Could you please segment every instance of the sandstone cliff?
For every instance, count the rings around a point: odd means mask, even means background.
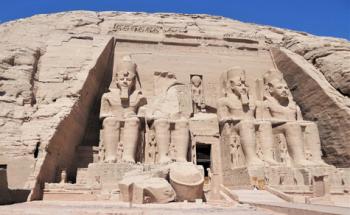
[[[41,177],[43,181],[55,176],[48,169],[42,170],[41,166],[45,165],[53,171],[60,165],[47,158],[48,153],[51,157],[66,157],[59,162],[72,162],[75,148],[82,140],[89,114],[96,104],[96,98],[103,90],[111,75],[112,65],[111,58],[114,48],[114,40],[171,45],[182,43],[193,47],[207,46],[250,51],[268,50],[274,48],[273,54],[278,68],[283,69],[288,83],[293,91],[293,95],[300,106],[306,119],[318,121],[322,143],[322,147],[326,161],[339,167],[350,167],[350,42],[342,39],[314,36],[306,33],[259,25],[243,23],[222,17],[204,15],[131,13],[74,11],[47,15],[38,15],[30,18],[17,20],[0,25],[0,163],[8,164],[9,187],[19,189],[35,187],[35,177]]]

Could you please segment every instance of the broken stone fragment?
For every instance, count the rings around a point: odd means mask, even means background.
[[[192,163],[188,162],[187,163],[181,162],[183,163],[173,163],[170,167],[170,172],[169,174],[170,182],[175,191],[176,195],[176,201],[194,201],[197,199],[202,199],[203,193],[203,188],[204,178],[203,173],[199,170],[197,166]]]
[[[119,184],[120,192],[120,199],[125,202],[129,202],[141,204],[146,203],[167,203],[175,200],[175,191],[168,182],[168,181],[163,178],[153,178],[145,176],[136,177],[128,178],[123,179]]]

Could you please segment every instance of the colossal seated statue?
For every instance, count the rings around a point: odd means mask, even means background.
[[[137,65],[131,61],[130,56],[125,56],[117,66],[117,70],[115,74],[114,81],[111,85],[108,92],[103,95],[101,101],[100,119],[102,122],[103,127],[102,134],[102,141],[105,152],[104,161],[107,162],[112,162],[123,161],[135,163],[135,156],[138,140],[139,142],[140,122],[137,116],[140,107],[146,104],[146,100],[140,89],[140,84],[137,71]]]
[[[313,122],[303,120],[299,106],[294,102],[290,91],[281,74],[275,70],[269,70],[264,76],[265,94],[264,92],[263,100],[257,108],[262,109],[257,111],[257,119],[268,120],[272,123],[274,133],[282,133],[285,137],[287,144],[288,152],[290,155],[295,166],[326,165],[321,158],[321,152],[319,135],[317,125]],[[311,155],[309,159],[306,159],[305,149],[307,149]]]
[[[155,131],[155,140],[157,145],[158,157],[156,162],[163,163],[171,161],[169,155],[170,143],[175,147],[175,153],[174,160],[182,162],[187,161],[187,156],[189,144],[189,129],[187,117],[182,114],[180,107],[179,93],[176,86],[180,84],[177,80],[174,74],[166,72],[155,72],[154,76],[155,80],[155,96],[152,104],[148,105],[145,111],[147,124],[152,125],[149,127]]]
[[[249,98],[248,87],[246,83],[245,71],[239,67],[234,67],[223,73],[222,73],[220,81],[222,85],[221,87],[222,97],[218,99],[218,108],[217,113],[220,126],[220,130],[226,129],[230,130],[228,135],[237,134],[239,137],[242,148],[247,166],[259,166],[264,164],[258,157],[256,151],[256,124],[258,124],[254,117],[256,106]],[[262,142],[271,141],[271,135],[262,135],[266,139]],[[265,127],[268,128],[270,124],[261,124],[261,128]],[[263,133],[267,129],[261,129]],[[266,138],[270,136],[270,140]]]

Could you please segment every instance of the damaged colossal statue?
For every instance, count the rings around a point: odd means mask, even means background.
[[[132,62],[130,56],[125,56],[117,66],[117,70],[115,74],[114,81],[109,90],[111,90],[102,96],[101,105],[100,118],[103,123],[102,138],[105,154],[104,162],[115,162],[123,160],[123,161],[135,163],[135,156],[138,140],[139,142],[140,125],[140,121],[137,115],[140,108],[141,107],[146,104],[146,100],[140,89],[140,82],[138,76],[136,63]]]
[[[132,62],[130,57],[126,55],[117,66],[114,81],[115,86],[110,86],[110,92],[106,93],[102,96],[101,105],[100,118],[103,123],[102,138],[103,145],[105,152],[104,162],[116,162],[122,161],[135,163],[135,156],[138,144],[143,134],[140,127],[140,119],[146,119],[147,124],[154,133],[157,150],[157,162],[162,163],[166,163],[172,160],[179,161],[187,161],[187,157],[189,141],[189,135],[188,120],[186,116],[181,113],[179,94],[177,86],[182,84],[177,82],[175,75],[167,72],[155,72],[154,76],[157,83],[156,94],[152,104],[145,106],[147,102],[140,89],[140,83],[136,64]],[[173,156],[169,157],[171,144],[174,148],[173,152]]]
[[[155,86],[157,86],[153,103],[147,106],[145,111],[147,124],[150,125],[150,129],[154,131],[155,139],[157,145],[158,157],[157,162],[162,163],[166,163],[172,160],[183,162],[187,161],[187,156],[189,144],[189,129],[187,117],[181,112],[179,94],[177,86],[181,85],[177,80],[174,74],[166,72],[154,72],[154,78]],[[170,146],[174,146],[174,156],[169,156]]]

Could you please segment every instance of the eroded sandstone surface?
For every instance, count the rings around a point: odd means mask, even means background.
[[[209,54],[201,58],[191,57],[191,63],[184,62],[194,70],[204,68],[208,65],[213,71],[208,73],[210,78],[219,79],[223,67],[230,64],[232,60],[228,57],[232,51],[242,58],[252,59],[259,55],[272,58],[278,68],[282,72],[305,119],[318,122],[324,159],[330,164],[340,167],[350,167],[350,42],[340,39],[314,36],[306,33],[265,26],[243,23],[222,17],[203,15],[127,13],[117,12],[100,12],[76,11],[45,15],[39,15],[6,23],[0,25],[0,105],[0,163],[7,164],[8,174],[8,184],[11,189],[33,189],[39,179],[55,178],[56,167],[66,166],[75,161],[75,148],[89,137],[83,133],[95,125],[90,121],[89,114],[99,108],[99,99],[109,86],[112,76],[114,50],[119,50],[115,42],[120,42],[121,54],[127,50],[122,44],[127,43],[141,47],[135,55],[145,55],[150,50],[160,53],[177,52],[176,47],[186,47],[186,50],[178,51],[179,60],[186,59],[186,55],[194,57],[198,48]],[[150,59],[162,69],[175,70],[178,63],[158,56]],[[140,72],[145,95],[151,95],[151,74]],[[149,69],[149,59],[140,57],[139,61],[145,70]],[[210,53],[223,56],[221,60],[211,62]],[[212,107],[216,107],[215,101],[210,99],[205,102]],[[92,145],[98,145],[98,139],[91,137]],[[223,66],[212,66],[219,61]],[[158,48],[148,48],[156,44]],[[260,63],[247,60],[253,64]]]

